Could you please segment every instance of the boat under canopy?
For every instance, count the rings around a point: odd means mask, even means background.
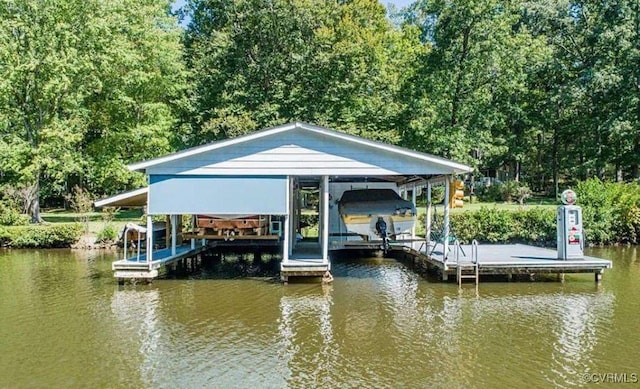
[[[349,232],[355,233],[364,237],[368,240],[384,239],[388,238],[397,239],[399,235],[411,233],[416,220],[416,209],[413,203],[403,199],[393,189],[357,189],[344,192],[338,204],[339,213]]]

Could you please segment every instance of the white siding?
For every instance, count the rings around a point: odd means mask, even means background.
[[[361,145],[343,141],[307,131],[297,129],[291,131],[183,158],[148,168],[147,174],[229,175],[316,175],[347,176],[400,175],[411,174],[451,174],[451,169],[441,165]]]

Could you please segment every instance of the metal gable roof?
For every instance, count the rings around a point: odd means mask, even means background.
[[[147,201],[148,188],[146,187],[135,189],[135,190],[125,192],[106,198],[100,200],[95,202],[94,205],[98,208],[106,206],[119,207],[142,207],[146,205]]]
[[[295,122],[262,130],[243,136],[226,140],[215,142],[181,151],[158,158],[129,165],[128,168],[133,171],[143,171],[150,167],[161,165],[165,163],[223,148],[255,140],[272,136],[297,129],[301,129],[341,141],[345,143],[351,143],[360,145],[374,149],[384,151],[437,165],[450,170],[453,174],[471,172],[471,167],[456,162],[432,155],[415,151],[408,149],[350,135],[339,132],[323,127],[307,123],[299,122]]]

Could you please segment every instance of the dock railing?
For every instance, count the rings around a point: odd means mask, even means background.
[[[124,258],[122,259],[127,259],[128,251],[128,234],[130,230],[136,230],[138,238],[137,243],[137,256],[136,260],[138,261],[140,260],[141,240],[141,235],[147,232],[147,228],[131,223],[127,223],[124,230]]]
[[[478,241],[474,239],[472,242],[471,253],[471,262],[477,264],[478,262]]]
[[[459,263],[460,255],[462,252],[462,256],[466,257],[466,254],[462,247],[462,246],[457,238],[454,238],[452,242],[454,248],[455,256],[455,263]],[[443,261],[447,262],[448,258],[448,255],[444,255],[443,257]]]

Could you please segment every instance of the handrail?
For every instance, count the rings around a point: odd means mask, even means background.
[[[147,229],[141,226],[131,223],[127,223],[124,230],[124,259],[128,258],[127,257],[128,249],[127,239],[129,230],[134,230],[138,232],[137,255],[136,261],[139,261],[140,259],[141,234],[147,232]]]
[[[479,279],[479,274],[478,251],[478,242],[474,239],[471,245],[471,264],[473,267],[473,275],[467,274],[463,274],[463,267],[465,267],[465,270],[468,270],[468,267],[458,263],[457,270],[457,279],[459,288],[463,287],[462,286],[462,278],[471,278],[475,279],[476,288],[478,287]]]
[[[478,243],[475,239],[472,241],[471,256],[472,263],[477,264],[478,262]]]

